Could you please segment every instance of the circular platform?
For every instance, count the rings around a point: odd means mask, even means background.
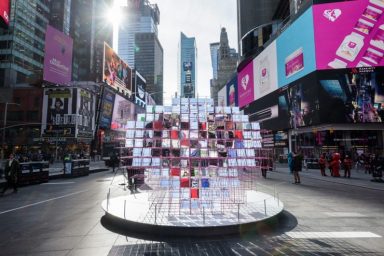
[[[200,209],[194,210],[191,214],[184,210],[177,214],[168,210],[169,205],[153,205],[148,199],[149,193],[143,193],[133,194],[123,197],[111,198],[102,202],[102,207],[106,213],[106,217],[114,221],[121,228],[140,233],[155,235],[164,235],[190,237],[199,237],[204,236],[238,234],[242,232],[242,230],[249,229],[258,224],[270,221],[280,214],[283,210],[283,203],[274,196],[260,192],[254,191],[247,191],[247,203],[238,205],[231,209],[226,209],[220,212]]]

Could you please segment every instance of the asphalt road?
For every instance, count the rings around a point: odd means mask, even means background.
[[[208,239],[191,239],[163,238],[160,242],[148,237],[134,237],[135,231],[130,231],[130,235],[110,225],[106,219],[100,205],[110,191],[112,197],[131,193],[121,185],[124,181],[120,174],[115,175],[110,172],[96,173],[86,177],[71,179],[58,179],[45,184],[35,185],[20,188],[18,194],[8,194],[0,198],[0,255],[93,255],[216,255],[384,255],[384,183],[373,183],[361,173],[355,175],[353,171],[351,179],[323,177],[316,171],[302,172],[302,184],[298,185],[292,184],[292,178],[286,168],[277,168],[277,171],[269,172],[266,180],[260,178],[256,189],[272,194],[276,193],[285,205],[285,210],[277,222],[259,225],[253,230],[243,230],[240,236],[224,237],[216,237]]]

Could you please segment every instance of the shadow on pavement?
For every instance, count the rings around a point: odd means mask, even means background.
[[[141,230],[133,230],[126,228],[124,221],[105,215],[101,219],[101,223],[103,227],[112,232],[119,234],[123,236],[152,241],[157,241],[166,242],[173,241],[176,239],[186,240],[193,239],[194,241],[205,240],[214,238],[215,239],[221,238],[222,239],[243,239],[247,237],[256,238],[266,236],[275,236],[280,235],[293,229],[298,225],[297,218],[287,211],[282,211],[281,213],[273,218],[260,222],[240,226],[237,233],[229,236],[212,236],[198,237],[193,234],[193,229],[191,229],[191,234],[183,238],[173,236],[170,234],[154,235],[147,231],[145,233]]]

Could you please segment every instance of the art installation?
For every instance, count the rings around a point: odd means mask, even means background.
[[[263,169],[267,170],[271,168],[272,158],[271,150],[262,148],[262,132],[257,122],[249,122],[248,116],[242,114],[238,107],[214,107],[212,99],[174,98],[171,106],[157,106],[147,105],[145,113],[137,114],[137,121],[128,121],[126,125],[125,147],[119,148],[121,170],[128,173],[128,181],[133,193],[129,196],[112,198],[109,193],[102,205],[108,215],[124,221],[128,226],[133,224],[152,234],[160,234],[169,233],[183,236],[191,234],[181,230],[187,227],[203,229],[215,226],[215,230],[193,232],[200,235],[232,233],[239,231],[238,225],[255,222],[273,217],[282,211],[283,205],[276,197],[256,191],[256,185]],[[225,228],[225,232],[216,228]],[[136,187],[140,193],[135,193]]]

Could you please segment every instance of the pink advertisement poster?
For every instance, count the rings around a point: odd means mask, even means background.
[[[361,67],[384,66],[384,1],[380,0],[357,0],[355,1],[341,2],[317,5],[313,6],[315,33],[316,55],[316,61],[317,69],[336,69]]]
[[[44,68],[43,79],[50,82],[59,84],[63,84],[67,83],[71,81],[72,69],[72,61],[73,41],[70,37],[50,26],[47,26],[45,42],[45,47]]]
[[[251,61],[244,69],[239,72],[238,77],[238,97],[239,107],[242,107],[248,104],[254,100],[254,88],[253,61]]]

